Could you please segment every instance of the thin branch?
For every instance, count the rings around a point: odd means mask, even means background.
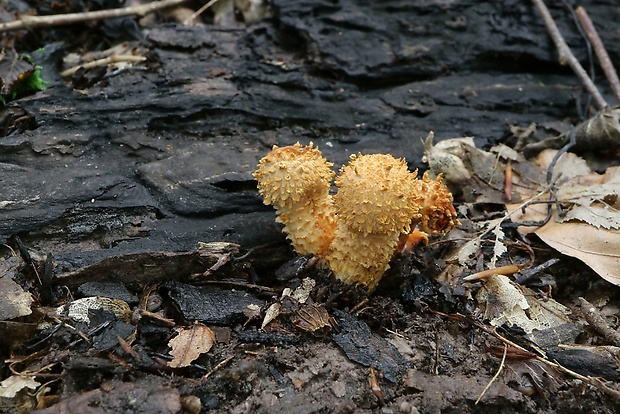
[[[620,104],[620,80],[600,37],[587,12],[582,6],[577,7],[575,12],[580,23],[588,39],[592,45],[607,79],[609,82],[617,102]]]
[[[151,12],[181,4],[189,0],[162,0],[147,4],[123,8],[103,10],[89,12],[40,16],[32,16],[22,15],[20,19],[10,22],[0,23],[0,32],[4,32],[25,29],[31,29],[41,27],[46,27],[70,24],[88,21],[100,20],[116,18],[134,15],[142,16]]]
[[[199,380],[203,381],[207,379],[214,373],[223,367],[231,361],[236,356],[232,355],[223,360],[215,366]]]
[[[206,10],[218,1],[219,0],[210,0],[209,2],[204,5],[183,22],[186,25],[188,25]]]
[[[590,325],[598,332],[604,336],[609,342],[616,346],[620,346],[620,333],[611,327],[600,313],[592,304],[582,297],[578,297],[581,307],[581,312],[588,323]]]
[[[560,32],[543,0],[532,0],[542,16],[549,33],[558,50],[560,65],[569,65],[586,89],[592,96],[599,110],[601,110],[608,105],[602,95],[568,46]]]
[[[493,383],[495,382],[500,374],[504,367],[505,362],[507,353],[507,347],[505,343],[504,345],[504,350],[502,359],[499,367],[496,373],[493,377],[488,383],[476,401],[474,405],[477,405]]]
[[[129,55],[119,55],[115,54],[108,57],[96,60],[86,63],[77,65],[62,72],[59,74],[63,77],[73,76],[80,68],[89,69],[100,66],[106,66],[113,63],[128,62],[142,62],[147,60],[147,58],[143,56]]]
[[[600,379],[595,377],[585,376],[569,369],[557,362],[553,362],[541,356],[536,356],[534,359],[563,372],[592,386],[613,397],[616,401],[620,401],[620,391],[610,387]],[[431,312],[440,316],[468,322],[489,334],[497,338],[505,344],[525,352],[530,352],[522,346],[500,335],[495,328],[491,328],[476,320],[460,314],[446,314],[432,309]]]

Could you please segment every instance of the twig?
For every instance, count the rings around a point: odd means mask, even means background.
[[[491,379],[483,390],[478,398],[475,403],[475,405],[477,405],[481,399],[488,390],[490,387],[496,380],[503,369],[506,358],[507,352],[508,347],[504,344],[504,350],[502,359],[499,367],[495,375]]]
[[[546,176],[547,185],[551,185],[553,182],[553,174],[555,167],[561,156],[568,152],[572,148],[576,145],[576,128],[571,126],[569,134],[569,142],[567,143],[561,148],[557,151],[552,160],[548,168]]]
[[[3,244],[0,246],[2,246],[9,249],[11,252],[12,253],[11,256],[17,256],[16,252],[15,251],[12,247],[7,244]]]
[[[210,0],[209,2],[204,5],[183,22],[186,25],[188,25],[201,14],[207,9],[220,0]]]
[[[552,258],[541,264],[531,268],[525,269],[521,272],[522,274],[521,276],[516,278],[515,283],[522,285],[524,284],[535,275],[546,269],[551,266],[559,262],[561,260],[558,258]]]
[[[582,26],[579,22],[579,20],[572,5],[568,3],[571,0],[561,0],[565,10],[569,11],[572,17],[574,23],[582,39],[583,39],[587,54],[588,71],[589,75],[593,82],[596,82],[595,61],[591,43],[586,35]],[[587,95],[584,104],[581,103],[581,99],[574,99],[579,116],[579,118],[583,120],[589,118],[588,112],[592,102],[592,95]]]
[[[235,356],[236,355],[232,355],[220,362],[215,366],[199,380],[203,381],[207,379],[214,373],[230,362]]]
[[[68,77],[73,75],[81,68],[87,69],[91,69],[98,66],[106,66],[113,63],[126,62],[140,62],[148,60],[145,56],[127,55],[118,55],[114,54],[114,55],[101,59],[78,65],[68,69],[59,74],[63,77]]]
[[[589,376],[585,376],[569,369],[556,362],[551,361],[542,356],[536,356],[534,359],[565,373],[590,385],[613,397],[618,401],[620,401],[620,391],[607,386],[601,379]],[[461,314],[455,314],[451,315],[436,310],[432,310],[432,313],[451,319],[459,320],[468,322],[485,332],[495,337],[504,343],[525,352],[530,352],[522,346],[504,337],[498,333],[496,329],[491,328],[476,320]]]
[[[243,282],[239,282],[226,280],[205,280],[201,283],[208,284],[213,284],[220,285],[233,286],[250,289],[253,289],[274,294],[277,294],[277,290],[275,289],[260,285],[252,284]]]
[[[597,332],[601,334],[611,343],[616,346],[620,346],[620,333],[613,329],[601,315],[592,304],[582,297],[579,297],[579,301],[581,306],[581,312],[585,319]]]
[[[0,23],[0,32],[4,32],[25,29],[31,29],[41,27],[46,27],[70,24],[81,22],[116,18],[134,15],[142,16],[157,10],[174,6],[184,3],[189,0],[163,0],[147,4],[129,7],[88,12],[42,16],[32,16],[22,15],[20,19],[10,22]]]
[[[554,179],[553,176],[554,169],[561,156],[576,145],[576,127],[571,127],[569,134],[569,142],[565,144],[562,148],[557,151],[548,168],[546,178],[548,186],[548,190],[550,193],[549,203],[547,209],[547,215],[542,221],[534,222],[515,222],[509,223],[511,227],[530,226],[542,227],[548,222],[549,222],[553,214],[552,203],[556,203],[556,209],[560,210],[555,195],[556,191],[555,182],[558,180],[559,176]]]
[[[620,392],[604,384],[600,379],[588,376],[585,376],[567,368],[556,362],[551,361],[541,356],[536,356],[534,359],[565,373],[588,384],[593,386],[617,399],[620,399]],[[529,352],[524,348],[499,334],[495,329],[490,329],[475,320],[473,324],[486,332],[494,336],[501,341],[523,351]]]
[[[572,52],[561,34],[543,0],[532,0],[542,16],[549,33],[558,50],[559,57],[558,57],[560,65],[569,65],[580,80],[586,89],[592,96],[598,109],[601,110],[607,106],[607,103],[598,89],[582,66]]]
[[[592,45],[605,75],[609,82],[617,102],[620,104],[620,80],[600,37],[587,12],[583,7],[580,6],[576,8],[575,12],[580,23],[583,28],[588,39]]]

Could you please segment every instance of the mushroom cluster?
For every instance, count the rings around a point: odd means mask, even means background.
[[[265,204],[276,207],[278,221],[284,224],[284,230],[298,255],[313,254],[323,260],[337,278],[348,284],[361,284],[372,292],[388,268],[392,256],[411,239],[425,239],[426,235],[446,232],[459,224],[450,193],[439,177],[434,181],[425,174],[422,179],[417,179],[417,172],[409,172],[405,161],[386,154],[352,155],[348,165],[343,167],[335,181],[338,191],[333,198],[329,193],[334,174],[332,166],[312,144],[304,147],[298,143],[292,146],[276,147],[261,160],[254,175]]]

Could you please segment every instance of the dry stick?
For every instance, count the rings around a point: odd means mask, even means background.
[[[219,363],[203,376],[200,380],[204,380],[208,379],[211,375],[220,369],[224,366],[234,358],[235,358],[235,355],[233,355],[228,357]]]
[[[620,333],[611,327],[600,313],[596,309],[592,304],[582,297],[579,297],[579,301],[581,306],[581,312],[588,323],[590,325],[607,340],[614,345],[620,347]]]
[[[210,0],[209,2],[202,6],[199,10],[194,13],[188,18],[183,22],[185,25],[188,25],[201,14],[207,9],[220,0]]]
[[[134,15],[142,16],[157,10],[174,6],[184,3],[189,0],[163,0],[143,5],[114,9],[77,13],[42,16],[29,16],[23,15],[20,20],[11,21],[11,22],[0,23],[0,32],[4,32],[25,29],[62,25],[88,21],[116,18]]]
[[[476,405],[478,404],[484,395],[488,390],[491,386],[497,379],[504,367],[505,362],[507,353],[507,347],[505,343],[504,345],[504,350],[502,359],[499,367],[496,373],[493,377],[488,383],[476,401],[475,404]]]
[[[607,103],[585,70],[571,51],[560,32],[543,0],[532,0],[542,16],[549,33],[558,50],[559,56],[559,62],[562,66],[568,64],[580,80],[586,89],[592,95],[599,111],[608,106]]]
[[[557,362],[553,362],[541,356],[536,356],[534,359],[546,365],[550,366],[586,383],[595,387],[605,393],[620,401],[620,391],[607,386],[601,379],[582,375],[563,366]],[[495,328],[490,328],[478,321],[467,317],[465,315],[457,314],[452,315],[443,313],[439,311],[432,310],[432,313],[452,319],[462,320],[468,322],[489,334],[495,337],[504,343],[525,352],[530,352],[522,346],[504,337],[497,332]]]
[[[620,401],[620,391],[614,389],[606,385],[603,381],[598,378],[582,375],[563,366],[560,363],[551,361],[541,356],[536,356],[534,359],[546,365],[550,366],[586,383],[593,386]],[[488,329],[485,325],[473,320],[473,324],[484,331],[494,336],[501,341],[511,346],[519,349],[522,351],[529,352],[523,347],[502,336],[494,329]]]
[[[580,23],[588,39],[592,45],[607,79],[609,82],[617,102],[620,104],[620,80],[600,37],[587,12],[583,7],[580,6],[576,8],[575,12]]]
[[[60,73],[61,77],[66,77],[73,76],[80,68],[87,69],[91,69],[98,66],[106,66],[113,63],[128,62],[142,62],[147,60],[147,58],[143,56],[129,55],[119,55],[115,54],[111,56],[75,66]]]
[[[61,76],[66,77],[71,76],[81,68],[86,69],[90,69],[94,68],[98,66],[107,66],[114,63],[129,62],[131,63],[136,62],[143,62],[147,60],[146,56],[142,56],[127,54],[113,54],[113,55],[103,58],[80,64],[68,69],[61,72]]]

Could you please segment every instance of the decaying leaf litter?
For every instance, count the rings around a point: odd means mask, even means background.
[[[501,144],[487,150],[477,148],[472,137],[434,142],[427,137],[425,158],[431,172],[442,175],[454,194],[462,225],[444,238],[431,238],[427,247],[397,254],[375,294],[368,296],[363,288],[339,284],[311,257],[296,258],[279,271],[273,284],[257,283],[249,267],[253,260],[231,243],[207,243],[193,251],[112,257],[92,268],[55,273],[53,259],[12,238],[3,264],[4,301],[2,326],[8,350],[2,384],[2,402],[10,410],[60,412],[68,406],[87,407],[96,402],[103,412],[125,410],[132,404],[163,412],[197,412],[212,409],[242,411],[308,405],[305,395],[324,401],[307,412],[389,409],[400,413],[450,408],[450,402],[434,397],[467,386],[460,394],[460,404],[495,404],[525,412],[537,408],[558,409],[554,396],[596,391],[606,401],[618,400],[618,349],[613,292],[593,292],[594,304],[580,297],[579,305],[554,301],[579,281],[551,272],[565,260],[529,236],[533,233],[558,252],[578,258],[603,278],[617,286],[618,174],[614,165],[596,174],[572,149],[591,148],[591,142],[610,150],[618,146],[617,109],[604,107],[600,113],[545,146],[561,148],[562,155],[547,150],[527,159],[519,149],[537,152],[540,148],[518,142],[537,133],[537,125],[525,128],[512,127],[514,147]],[[136,276],[131,283],[115,283],[119,262]],[[91,78],[80,68],[66,75],[82,77],[81,87],[98,81],[105,71]],[[90,69],[133,59],[101,59]],[[86,281],[98,272],[107,272],[99,286]],[[466,328],[474,338],[474,350],[468,339],[456,333]],[[476,366],[472,355],[478,355],[487,367]],[[68,288],[46,292],[59,282]],[[476,380],[466,379],[462,374],[475,372]]]

